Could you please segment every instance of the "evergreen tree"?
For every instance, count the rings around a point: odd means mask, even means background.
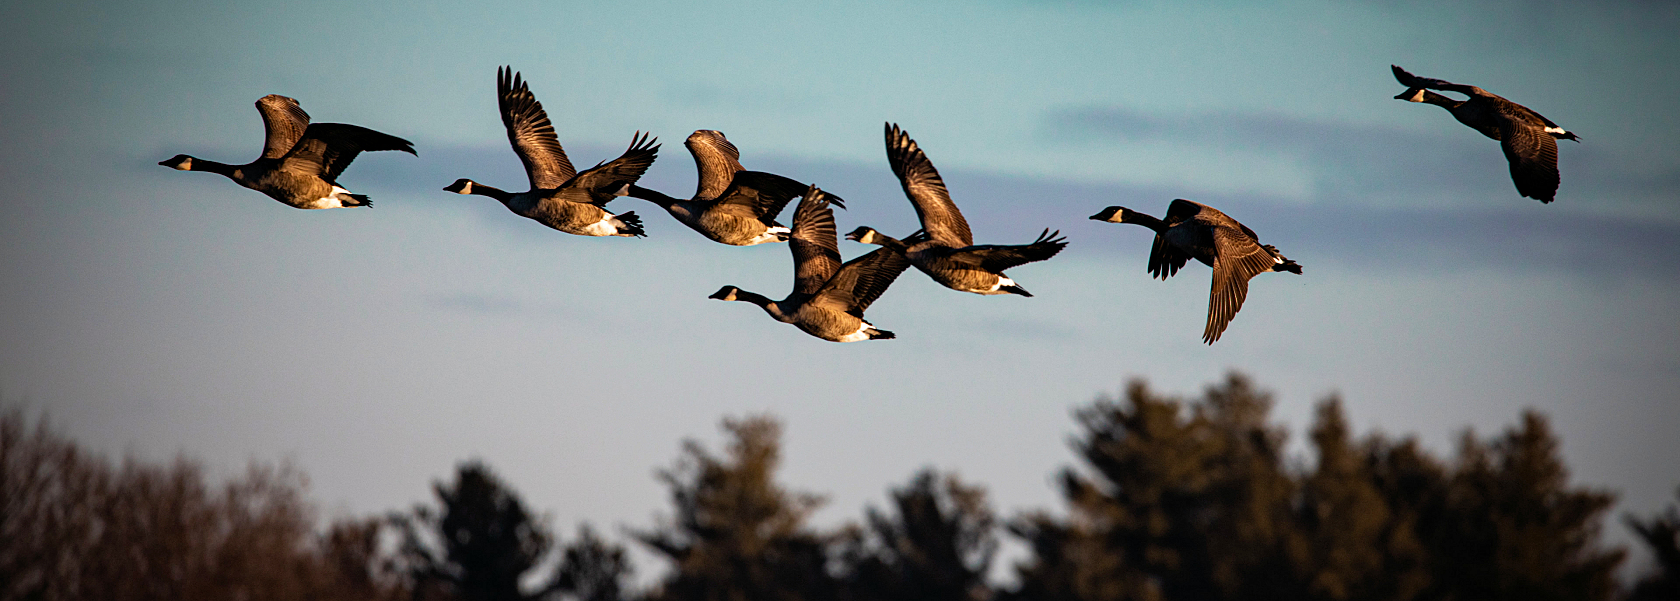
[[[1597,549],[1600,519],[1615,498],[1609,492],[1569,488],[1557,441],[1544,417],[1531,411],[1523,414],[1522,425],[1485,444],[1468,431],[1462,438],[1454,472],[1449,478],[1445,497],[1421,526],[1432,557],[1431,572],[1436,576],[1430,597],[1499,600],[1601,600],[1613,598],[1616,592],[1615,571],[1625,553]]]
[[[1025,536],[1041,555],[1021,568],[1022,587],[1013,595],[1020,598],[1151,599],[1291,598],[1285,584],[1291,569],[1280,551],[1287,541],[1293,483],[1282,470],[1279,454],[1285,438],[1282,432],[1264,423],[1271,399],[1234,373],[1186,412],[1181,401],[1155,396],[1141,380],[1129,383],[1124,406],[1103,400],[1077,414],[1085,436],[1074,443],[1077,454],[1090,466],[1090,476],[1068,469],[1061,478],[1070,508],[1070,521],[1064,524],[1039,514],[1017,522],[1011,529]],[[1045,555],[1049,546],[1066,545]]]
[[[518,496],[499,481],[487,467],[475,461],[460,464],[454,484],[433,484],[441,511],[418,506],[411,515],[397,518],[403,529],[402,552],[420,599],[437,597],[467,601],[524,601],[537,598],[552,587],[541,586],[538,593],[528,594],[521,590],[520,578],[538,564],[554,542],[545,525],[528,514]]]
[[[772,480],[779,461],[780,423],[768,416],[757,416],[739,420],[725,419],[723,426],[733,439],[725,457],[714,456],[693,440],[685,443],[683,456],[674,468],[661,472],[661,478],[670,488],[676,515],[658,530],[637,534],[638,538],[674,563],[674,568],[653,599],[708,601],[768,601],[837,598],[839,582],[827,572],[827,538],[810,531],[804,523],[822,501],[817,496],[786,491]]]
[[[1034,556],[1017,566],[1021,586],[1005,596],[1012,599],[1193,600],[1232,599],[1440,599],[1610,599],[1616,591],[1614,573],[1623,553],[1598,548],[1599,521],[1613,498],[1605,492],[1570,486],[1554,438],[1543,416],[1527,412],[1520,426],[1487,443],[1467,433],[1456,460],[1449,465],[1433,458],[1412,440],[1395,443],[1376,436],[1353,442],[1336,398],[1321,404],[1310,436],[1318,459],[1310,470],[1292,466],[1280,452],[1285,436],[1265,421],[1270,399],[1235,373],[1191,404],[1153,395],[1141,381],[1129,384],[1124,405],[1103,400],[1077,414],[1083,434],[1074,443],[1086,469],[1065,471],[1062,478],[1069,516],[1062,520],[1040,512],[1015,520],[1010,529],[1030,544]]]
[[[891,493],[895,513],[889,516],[871,507],[867,512],[867,532],[853,532],[845,557],[850,581],[848,588],[855,599],[953,601],[972,601],[992,596],[984,581],[997,548],[995,517],[986,502],[983,488],[963,484],[954,474],[942,478],[930,468],[915,475],[908,485]]]
[[[553,588],[557,591],[563,593],[565,598],[577,601],[618,601],[629,598],[624,589],[624,581],[631,573],[631,567],[621,546],[608,543],[597,536],[587,524],[579,527],[579,536],[565,548]]]
[[[1654,570],[1640,579],[1628,597],[1628,601],[1672,601],[1680,598],[1680,505],[1670,505],[1663,514],[1642,521],[1631,515],[1625,516],[1625,522],[1652,551],[1656,564]],[[1676,489],[1676,497],[1680,499],[1680,489]]]
[[[1369,454],[1374,447],[1361,448],[1352,442],[1339,399],[1333,396],[1320,404],[1310,436],[1317,455],[1316,467],[1304,478],[1295,534],[1289,546],[1303,598],[1331,600],[1371,599],[1414,599],[1430,581],[1423,565],[1426,554],[1407,520],[1389,505],[1374,473]]]

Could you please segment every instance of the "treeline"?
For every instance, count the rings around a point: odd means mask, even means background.
[[[450,481],[434,484],[435,503],[385,515],[335,522],[322,532],[297,470],[260,466],[221,488],[208,485],[202,468],[185,460],[159,465],[94,457],[15,408],[0,414],[0,601],[94,599],[467,601],[546,600],[740,601],[1369,599],[1374,600],[1680,600],[1680,507],[1623,521],[1654,554],[1658,565],[1626,588],[1614,577],[1625,553],[1600,544],[1600,527],[1614,498],[1608,492],[1572,486],[1545,417],[1527,412],[1519,424],[1486,440],[1467,431],[1452,458],[1435,457],[1411,439],[1352,436],[1337,398],[1321,402],[1310,430],[1311,458],[1285,455],[1286,431],[1268,420],[1271,398],[1235,373],[1194,399],[1172,398],[1132,381],[1121,400],[1099,400],[1076,413],[1081,432],[1072,443],[1081,463],[1059,475],[1065,510],[999,517],[980,486],[927,469],[891,490],[889,507],[867,509],[861,520],[830,531],[808,523],[822,498],[777,484],[781,426],[768,416],[723,421],[730,443],[718,454],[691,440],[661,477],[671,493],[671,514],[651,527],[626,529],[628,538],[665,559],[669,569],[652,588],[633,588],[626,548],[589,528],[561,537],[484,464],[464,462]],[[990,581],[1000,540],[1007,535],[1025,542],[1031,553],[1013,566],[1010,585]]]

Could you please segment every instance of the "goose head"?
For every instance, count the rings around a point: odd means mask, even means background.
[[[473,188],[476,183],[469,179],[463,178],[457,180],[453,183],[443,188],[443,190],[460,194],[473,194]]]
[[[866,244],[870,244],[879,243],[881,236],[876,230],[867,226],[861,226],[845,235],[845,239]]]
[[[194,158],[188,155],[183,154],[179,154],[164,161],[159,161],[159,165],[183,171],[191,171],[192,169]]]
[[[1119,206],[1111,206],[1094,215],[1088,219],[1115,223],[1129,223],[1128,219],[1136,215],[1136,212]]]
[[[737,286],[728,285],[721,288],[716,292],[707,298],[728,301],[732,301],[739,300],[738,296],[741,291]]]
[[[1419,103],[1426,102],[1425,97],[1425,89],[1415,87],[1408,89],[1393,98],[1396,99]]]

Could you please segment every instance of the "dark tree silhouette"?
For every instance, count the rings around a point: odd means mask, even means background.
[[[723,426],[732,438],[725,457],[715,457],[695,441],[688,441],[676,466],[659,474],[670,488],[676,514],[658,530],[636,534],[639,539],[674,563],[671,574],[651,598],[666,600],[722,601],[765,601],[838,598],[839,582],[827,572],[828,539],[806,528],[806,519],[822,502],[816,495],[789,492],[772,481],[779,459],[780,424],[769,416],[757,416],[739,420],[726,419]]]
[[[1532,411],[1523,413],[1521,425],[1486,444],[1467,431],[1461,440],[1459,453],[1444,489],[1444,498],[1421,499],[1425,511],[1418,528],[1431,552],[1435,585],[1427,591],[1427,596],[1504,600],[1600,600],[1613,598],[1617,592],[1614,572],[1625,556],[1621,550],[1606,551],[1596,548],[1602,516],[1615,499],[1609,492],[1568,487],[1567,472],[1558,453],[1558,443],[1544,417]]]
[[[1396,512],[1373,476],[1367,457],[1368,449],[1353,444],[1338,398],[1332,397],[1319,405],[1310,437],[1317,456],[1316,467],[1304,476],[1296,519],[1287,547],[1301,598],[1332,600],[1369,599],[1415,599],[1429,581],[1423,565],[1427,554],[1411,527],[1412,523]]]
[[[853,528],[842,537],[844,571],[849,575],[847,588],[854,599],[892,601],[902,600],[969,601],[991,597],[985,578],[997,549],[996,520],[980,487],[965,484],[953,474],[942,478],[929,468],[916,474],[906,487],[891,492],[894,513],[889,516],[873,508],[867,510],[868,530]]]
[[[416,588],[416,597],[428,599],[438,597],[468,601],[526,601],[547,594],[551,586],[544,584],[531,594],[521,590],[520,579],[539,564],[554,542],[545,525],[529,514],[516,494],[501,483],[484,464],[474,461],[459,465],[454,484],[435,483],[433,488],[441,508],[416,507],[412,515],[395,517],[403,532],[401,551]]]
[[[1337,399],[1321,404],[1310,436],[1318,459],[1311,469],[1294,468],[1280,453],[1285,435],[1264,420],[1271,400],[1235,373],[1192,403],[1156,396],[1140,381],[1129,384],[1124,404],[1102,400],[1077,414],[1084,434],[1073,443],[1087,469],[1062,474],[1069,515],[1064,519],[1037,512],[1013,521],[1010,528],[1030,544],[1034,556],[1017,566],[1021,584],[1004,596],[1013,599],[1161,599],[1168,600],[1267,599],[1569,599],[1608,600],[1616,593],[1614,574],[1623,553],[1598,548],[1599,522],[1613,497],[1601,491],[1571,487],[1545,418],[1529,412],[1520,426],[1486,443],[1467,433],[1456,460],[1449,465],[1433,459],[1410,440],[1394,443],[1374,435],[1362,443],[1352,442]]]
[[[1670,505],[1663,513],[1642,521],[1631,515],[1624,516],[1625,522],[1652,552],[1655,560],[1654,569],[1639,580],[1628,596],[1628,601],[1672,601],[1680,598],[1680,505]],[[1676,489],[1676,497],[1680,500],[1680,488]]]
[[[218,486],[208,484],[201,466],[182,458],[164,465],[129,459],[117,466],[58,435],[43,419],[32,426],[19,409],[0,409],[0,601],[238,599],[250,601],[317,601],[393,599],[402,592],[394,582],[368,577],[366,564],[344,568],[328,560],[342,550],[332,539],[313,535],[314,509],[304,498],[304,476],[290,467],[251,466],[245,475]],[[359,579],[363,587],[351,588],[344,583]]]
[[[563,593],[565,597],[579,601],[618,601],[629,598],[624,587],[624,580],[631,575],[631,567],[621,546],[610,544],[598,537],[587,524],[579,527],[579,535],[574,541],[566,546],[553,588]]]
[[[1042,554],[1021,568],[1022,587],[1015,596],[1029,598],[1118,599],[1176,599],[1267,598],[1292,592],[1278,585],[1291,571],[1282,552],[1295,484],[1283,473],[1279,455],[1285,435],[1263,422],[1271,400],[1235,374],[1221,385],[1210,388],[1205,399],[1185,415],[1181,401],[1154,396],[1140,380],[1129,385],[1124,406],[1103,400],[1077,414],[1085,434],[1074,447],[1090,468],[1089,476],[1068,469],[1061,478],[1072,516],[1066,523],[1039,513],[1018,521],[1011,527]]]

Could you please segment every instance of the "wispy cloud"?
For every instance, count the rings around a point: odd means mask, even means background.
[[[1369,201],[1387,205],[1391,199],[1457,199],[1516,198],[1499,145],[1460,125],[1436,107],[1400,105],[1396,109],[1428,112],[1427,119],[1439,120],[1438,131],[1428,133],[1382,125],[1352,124],[1263,113],[1210,112],[1172,115],[1146,113],[1120,107],[1092,106],[1068,108],[1050,112],[1045,119],[1050,134],[1074,144],[1117,144],[1142,141],[1169,141],[1191,146],[1294,155],[1311,170],[1313,181],[1312,200],[1320,202]],[[1664,165],[1640,168],[1623,155],[1592,144],[1589,135],[1587,144],[1565,144],[1560,154],[1564,183],[1558,197],[1563,200],[1625,201],[1680,200],[1680,166]]]

